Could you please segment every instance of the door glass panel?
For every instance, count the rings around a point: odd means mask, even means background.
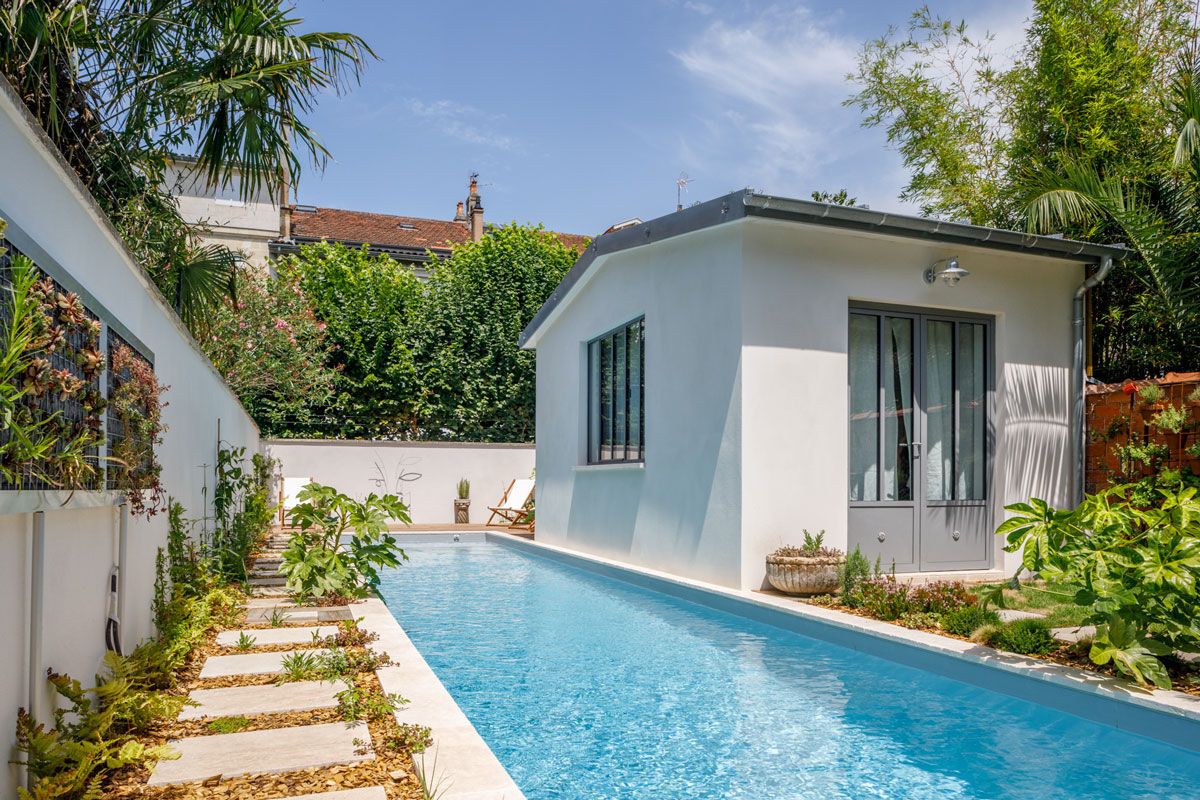
[[[877,501],[879,497],[878,453],[879,443],[879,316],[851,313],[849,339],[850,385],[850,501]]]
[[[626,366],[627,362],[627,343],[626,330],[621,330],[614,337],[614,404],[613,458],[618,460],[625,459],[626,437],[626,418],[628,399]]]
[[[600,461],[612,460],[613,456],[612,448],[613,436],[613,375],[611,339],[605,339],[600,342],[601,353],[600,382]]]
[[[953,500],[954,462],[955,446],[954,435],[954,322],[928,320],[926,324],[924,405],[926,413],[926,431],[924,457],[926,501]]]
[[[986,325],[960,322],[957,355],[958,429],[958,465],[956,473],[956,497],[963,500],[981,500],[985,498],[986,438],[986,365],[985,361]]]
[[[913,321],[907,318],[887,317],[884,324],[883,369],[884,391],[884,454],[883,499],[889,501],[912,501],[912,452],[914,415],[913,402]]]

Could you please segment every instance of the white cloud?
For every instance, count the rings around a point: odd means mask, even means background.
[[[467,143],[512,152],[520,152],[522,148],[519,142],[511,137],[497,133],[492,128],[496,122],[502,119],[502,115],[489,114],[472,106],[445,99],[427,103],[410,97],[406,102],[408,109],[414,116],[427,120],[445,136]]]
[[[771,8],[746,21],[714,20],[692,43],[672,53],[690,76],[706,88],[710,108],[700,110],[702,124],[687,143],[687,151],[708,162],[731,160],[735,180],[769,190],[796,190],[795,184],[813,185],[816,170],[833,155],[838,129],[845,127],[850,116],[840,106],[846,94],[844,75],[854,67],[859,43],[835,33],[809,9],[782,10]]]

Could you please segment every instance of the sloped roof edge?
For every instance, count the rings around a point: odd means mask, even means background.
[[[864,208],[772,196],[747,190],[734,192],[648,222],[596,237],[519,336],[518,345],[526,348],[538,329],[568,297],[576,285],[599,257],[751,216],[835,227],[952,244],[1010,251],[1090,263],[1109,256],[1120,261],[1128,254],[1125,248],[900,214],[876,211]]]

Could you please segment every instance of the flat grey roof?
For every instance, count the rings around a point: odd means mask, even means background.
[[[520,335],[518,342],[522,348],[600,256],[648,244],[747,217],[757,217],[828,226],[943,243],[1010,251],[1090,263],[1109,257],[1119,260],[1128,255],[1125,248],[953,222],[948,222],[917,216],[875,211],[864,208],[772,196],[747,190],[732,193],[644,223],[599,236],[587,248]]]

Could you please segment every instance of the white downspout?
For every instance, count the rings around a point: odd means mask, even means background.
[[[1074,295],[1072,327],[1073,341],[1073,369],[1072,376],[1073,408],[1071,430],[1072,469],[1070,495],[1072,504],[1077,505],[1083,500],[1086,469],[1085,455],[1086,401],[1085,335],[1086,331],[1085,302],[1087,292],[1104,281],[1112,266],[1113,260],[1112,256],[1103,256],[1099,268],[1078,287]]]
[[[43,646],[44,590],[45,558],[45,512],[39,511],[33,513],[32,549],[30,587],[29,676],[29,711],[35,722],[45,722],[42,713],[42,699],[45,689],[45,683],[43,671]]]

